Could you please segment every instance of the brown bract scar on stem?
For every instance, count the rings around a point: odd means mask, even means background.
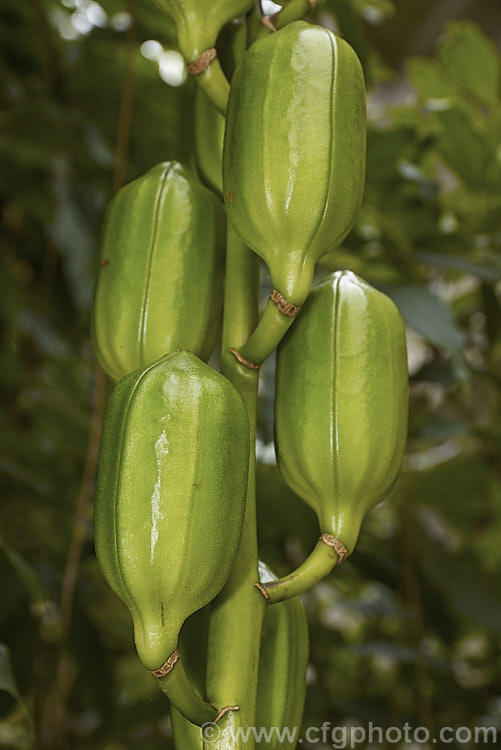
[[[347,549],[343,543],[338,539],[332,535],[328,533],[322,533],[318,540],[322,541],[325,544],[333,549],[338,557],[337,565],[342,563],[344,559],[348,558],[349,553]]]
[[[270,299],[275,305],[279,311],[287,317],[293,318],[297,316],[301,309],[301,306],[294,304],[288,300],[277,290],[273,289],[270,295]]]
[[[275,20],[275,16],[264,16],[260,19],[262,24],[273,32],[274,32],[278,31],[273,22]]]
[[[201,53],[201,55],[188,65],[188,69],[189,73],[195,76],[201,74],[209,67],[212,62],[217,56],[217,52],[215,48],[210,48]]]
[[[268,603],[270,599],[270,598],[268,593],[265,587],[259,582],[254,582],[253,585],[255,587],[259,590]]]
[[[154,670],[150,670],[152,675],[159,678],[162,678],[168,675],[172,670],[177,662],[179,661],[180,657],[178,650],[176,649],[169,657],[163,665],[159,668]]]
[[[339,564],[348,556],[349,551],[341,541],[331,534],[325,532],[321,534],[314,551],[299,568],[288,576],[264,583],[255,582],[254,586],[258,589],[269,604],[288,599],[309,589],[331,571],[335,564]],[[321,550],[327,548],[327,560]],[[312,568],[312,560],[319,558],[314,562]],[[314,569],[319,565],[318,570]]]
[[[260,369],[260,364],[250,362],[243,357],[236,349],[231,348],[227,350],[234,355],[238,362],[248,369],[256,370]]]
[[[233,705],[235,706],[228,706],[221,709],[215,718],[213,723],[217,723],[224,715],[230,711],[233,711],[240,710],[239,706]]]

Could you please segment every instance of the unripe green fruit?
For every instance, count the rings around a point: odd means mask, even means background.
[[[362,68],[354,51],[346,42],[325,28],[298,21],[252,45],[235,71],[229,99],[223,159],[223,185],[227,212],[235,228],[248,246],[264,259],[270,271],[274,287],[292,303],[301,305],[309,292],[315,265],[319,258],[340,243],[351,229],[362,199],[365,167],[365,89]]]
[[[113,199],[106,214],[93,306],[92,333],[96,356],[104,371],[115,381],[135,370],[146,367],[168,352],[177,349],[189,349],[207,361],[215,345],[221,311],[224,256],[224,217],[217,198],[199,182],[191,172],[176,162],[165,162],[155,166],[144,175],[122,188]]]
[[[188,351],[169,354],[147,369],[129,374],[115,387],[106,411],[98,473],[95,519],[95,541],[97,555],[106,580],[130,610],[134,623],[134,637],[139,657],[147,669],[155,670],[162,666],[176,648],[180,629],[185,620],[217,595],[226,581],[237,550],[245,506],[249,448],[247,411],[235,388],[221,375]]]
[[[271,605],[267,609],[264,617],[260,661],[257,708],[257,721],[259,727],[287,727],[291,732],[296,731],[296,742],[284,736],[282,743],[275,732],[269,742],[261,741],[260,746],[281,750],[295,750],[299,736],[303,714],[306,690],[306,675],[309,652],[309,639],[307,618],[300,598],[296,596],[290,600]],[[260,581],[263,583],[277,579],[262,562],[260,565]]]
[[[408,382],[405,329],[397,308],[389,298],[350,272],[342,271],[329,276],[312,291],[297,320],[280,345],[277,358],[275,409],[275,424],[278,467],[286,483],[316,511],[321,530],[338,538],[351,553],[355,545],[364,515],[384,498],[396,479],[405,450],[408,406]]]

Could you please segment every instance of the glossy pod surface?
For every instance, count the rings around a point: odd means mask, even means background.
[[[115,388],[106,411],[99,464],[95,516],[95,540],[97,556],[107,581],[128,607],[134,622],[134,636],[139,657],[148,670],[159,669],[176,648],[180,629],[186,618],[213,599],[224,585],[236,553],[243,519],[248,468],[248,419],[243,401],[228,380],[188,352],[177,352],[166,356],[146,370],[128,374]]]
[[[238,16],[246,14],[253,4],[253,0],[151,0],[153,4],[172,18],[175,22],[181,51],[188,61],[193,60],[208,48],[214,47],[218,35],[223,26]]]
[[[314,267],[318,259],[341,242],[351,228],[362,199],[365,167],[365,89],[362,69],[356,54],[348,44],[325,28],[298,21],[252,45],[234,74],[229,101],[223,160],[223,185],[227,212],[241,237],[268,265],[275,288],[293,303],[301,304],[310,288]]]
[[[97,359],[107,374],[116,381],[128,373],[151,364],[166,353],[178,349],[189,349],[207,361],[214,347],[221,312],[224,256],[224,216],[216,197],[200,183],[192,173],[176,162],[165,162],[158,165],[120,190],[112,201],[106,215],[93,305],[92,326],[93,343]]]
[[[408,384],[405,330],[398,310],[390,299],[350,272],[342,271],[330,276],[312,291],[299,317],[279,347],[277,361],[275,413],[276,446],[279,470],[287,484],[316,511],[322,531],[338,537],[351,553],[356,542],[364,515],[386,495],[396,479],[404,452],[407,432]]]

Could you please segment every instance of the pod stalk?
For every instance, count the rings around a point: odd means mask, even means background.
[[[348,552],[346,548],[338,539],[324,532],[320,537],[313,551],[300,567],[286,577],[265,583],[254,583],[261,592],[268,603],[272,604],[290,599],[311,589],[329,573],[338,564],[347,556]]]
[[[203,90],[215,107],[225,116],[227,109],[230,85],[223,71],[219,61],[216,56],[202,72],[195,74],[196,81]]]
[[[159,686],[169,700],[186,719],[199,726],[208,722],[216,722],[223,713],[211,704],[203,700],[193,689],[177,651],[176,650],[162,668],[152,672],[156,678]],[[162,676],[158,676],[165,668],[169,670]]]
[[[294,305],[290,303],[274,289],[268,300],[265,310],[256,328],[249,339],[239,352],[241,358],[254,366],[259,366],[276,348],[300,311],[300,305]],[[285,303],[297,311],[292,315],[282,311],[281,307],[285,309]],[[280,308],[277,302],[277,294],[284,302]]]

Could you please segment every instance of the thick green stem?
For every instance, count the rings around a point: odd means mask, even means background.
[[[314,0],[289,0],[280,12],[274,17],[273,21],[275,28],[280,29],[292,22],[303,18],[315,7],[316,3]]]
[[[248,340],[238,352],[248,363],[261,364],[278,346],[283,337],[295,320],[308,296],[313,279],[314,271],[314,263],[309,259],[304,258],[302,266],[287,270],[275,264],[270,269],[271,276],[275,286],[269,298],[264,312],[257,326]]]
[[[259,587],[263,595],[271,604],[290,599],[311,589],[332,570],[339,560],[339,556],[333,547],[328,544],[327,545],[321,536],[311,555],[294,572],[280,579],[260,584]]]
[[[198,83],[216,108],[224,115],[226,115],[230,86],[224,74],[217,57],[211,63],[205,71],[195,76]]]
[[[198,694],[194,691],[181,661],[179,659],[172,669],[166,676],[157,678],[158,684],[173,706],[186,718],[194,724],[199,725],[209,722],[214,722],[219,713],[218,709],[214,706],[202,700]]]
[[[257,686],[262,622],[266,606],[265,599],[253,585],[257,578],[258,563],[255,494],[255,453],[258,371],[246,368],[229,352],[230,348],[238,348],[247,340],[257,321],[258,307],[258,261],[256,256],[244,246],[232,228],[228,226],[222,358],[221,371],[235,386],[245,402],[249,415],[251,446],[246,511],[240,545],[232,572],[226,586],[211,607],[207,661],[206,694],[211,703],[223,706],[238,705],[239,709],[225,715],[218,724],[218,739],[208,738],[204,745],[209,750],[253,750],[255,744],[251,738],[246,742],[235,737],[235,732],[255,725]]]
[[[274,31],[279,30],[294,21],[304,18],[309,12],[315,8],[316,4],[316,0],[290,0],[286,3],[280,3],[284,6],[281,11],[265,20],[261,21],[260,27],[255,24],[254,39],[260,39],[267,36]]]
[[[265,309],[263,315],[251,337],[239,351],[240,355],[246,360],[251,363],[260,364],[274,351],[293,322],[294,318],[285,315],[279,311],[274,303],[269,299]]]

